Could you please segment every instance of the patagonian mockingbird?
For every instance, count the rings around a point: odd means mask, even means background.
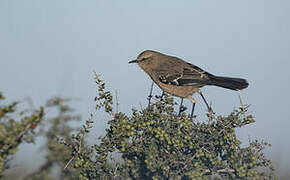
[[[196,92],[200,94],[207,105],[208,109],[210,108],[203,95],[200,88],[207,85],[212,85],[221,87],[233,90],[241,90],[248,87],[248,83],[246,79],[228,77],[216,76],[207,72],[202,69],[179,58],[173,56],[169,56],[155,51],[147,50],[138,55],[136,60],[129,61],[129,63],[137,63],[151,78],[162,90],[172,95],[183,98],[187,98],[193,103],[192,114],[193,114],[195,103],[195,99],[191,96]]]

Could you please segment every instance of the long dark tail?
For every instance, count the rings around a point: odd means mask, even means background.
[[[211,85],[213,85],[229,89],[234,90],[241,90],[247,88],[249,84],[248,84],[247,80],[239,78],[224,77],[218,76],[210,76],[210,81]]]

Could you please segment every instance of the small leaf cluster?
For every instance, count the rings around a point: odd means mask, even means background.
[[[99,77],[95,72],[95,81],[98,87],[98,94],[95,98],[96,103],[96,109],[100,109],[100,108],[104,107],[105,111],[106,112],[110,114],[114,113],[113,112],[112,103],[113,105],[113,97],[110,91],[107,91],[105,88],[105,84]]]
[[[90,146],[84,146],[82,142],[85,136],[90,130],[92,121],[89,120],[77,136],[73,136],[73,143],[62,143],[72,149],[72,165],[80,171],[79,179],[207,179],[211,178],[226,179],[275,179],[271,163],[263,153],[263,149],[270,145],[262,141],[255,140],[250,142],[248,146],[242,146],[240,141],[236,135],[236,128],[241,128],[247,125],[255,122],[253,116],[247,114],[248,107],[243,105],[227,116],[217,115],[209,111],[207,121],[199,122],[191,118],[185,113],[178,114],[175,110],[176,103],[174,102],[173,98],[166,96],[163,101],[157,101],[150,105],[149,109],[133,109],[131,115],[127,115],[121,112],[113,112],[113,106],[111,91],[105,91],[105,84],[98,78],[96,78],[100,91],[96,100],[101,101],[96,108],[104,107],[106,112],[110,114],[112,119],[107,122],[109,126],[106,130],[106,134],[100,138],[100,142]]]
[[[34,131],[42,119],[44,115],[44,111],[42,107],[40,109],[33,112],[20,112],[17,108],[18,103],[14,102],[7,104],[3,104],[3,100],[6,99],[0,91],[0,150],[0,177],[2,177],[5,169],[9,168],[9,161],[12,157],[18,150],[19,145],[25,142],[30,143],[34,142]]]

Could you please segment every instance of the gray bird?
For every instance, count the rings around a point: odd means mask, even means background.
[[[193,104],[192,113],[195,105],[195,99],[191,96],[196,92],[200,94],[205,102],[208,108],[209,107],[200,89],[202,87],[208,85],[212,85],[221,87],[233,90],[241,90],[248,87],[248,83],[246,79],[217,76],[211,74],[198,67],[183,60],[179,58],[173,56],[169,56],[155,51],[147,50],[138,55],[136,60],[129,61],[129,63],[137,63],[151,78],[162,90],[174,96],[184,98],[188,98]]]

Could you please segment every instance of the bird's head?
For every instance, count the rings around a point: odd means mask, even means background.
[[[164,55],[160,53],[155,51],[150,50],[146,50],[139,54],[136,60],[129,61],[129,63],[136,63],[146,72],[151,70],[155,68],[156,65],[157,67],[159,63],[158,59],[160,59],[160,56]]]
[[[150,50],[146,50],[144,51],[138,55],[137,59],[130,61],[128,62],[131,63],[139,63],[137,64],[141,66],[142,65],[151,64],[154,59],[155,59],[157,58],[153,58],[156,56],[160,54],[162,54],[155,51]]]

